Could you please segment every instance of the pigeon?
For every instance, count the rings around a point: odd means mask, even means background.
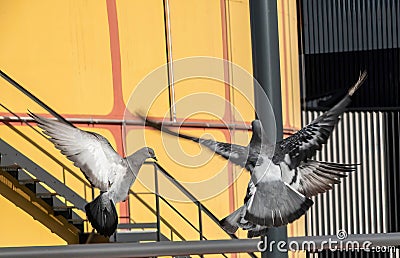
[[[333,185],[340,183],[340,179],[345,177],[351,172],[356,171],[356,164],[343,164],[317,161],[311,159],[326,143],[338,121],[340,116],[351,101],[351,97],[366,79],[367,73],[363,72],[356,83],[350,88],[344,98],[332,108],[314,120],[309,124],[289,137],[279,141],[274,144],[268,142],[260,120],[253,120],[252,125],[252,136],[249,144],[245,146],[194,137],[170,130],[161,123],[157,122],[138,114],[145,124],[156,129],[200,144],[233,163],[244,168],[250,172],[251,177],[244,200],[244,205],[220,221],[220,226],[227,232],[231,234],[235,233],[239,227],[248,231],[248,237],[265,235],[268,228],[283,226],[300,218],[313,204],[311,197],[332,189]]]
[[[111,236],[116,230],[118,222],[117,212],[115,207],[116,203],[120,202],[125,200],[131,186],[135,180],[139,170],[148,157],[157,160],[153,149],[145,146],[129,156],[123,158],[115,151],[107,139],[101,135],[97,133],[82,130],[66,123],[42,117],[30,112],[30,116],[36,121],[38,125],[49,138],[56,148],[79,168],[83,173],[92,186],[100,189],[100,195],[91,202],[85,205],[86,214],[89,221],[98,233],[107,237]]]

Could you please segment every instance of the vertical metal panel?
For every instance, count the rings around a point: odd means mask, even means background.
[[[302,26],[305,34],[305,54],[310,54],[336,52],[394,48],[399,48],[399,33],[400,21],[399,2],[395,0],[329,0],[325,1],[309,0],[301,0],[302,4],[302,16],[304,17]]]
[[[307,233],[315,235],[326,234],[335,234],[337,230],[343,229],[350,233],[380,233],[400,231],[400,205],[399,201],[400,191],[400,97],[400,2],[396,0],[329,0],[325,1],[307,0],[299,0],[299,17],[303,17],[299,24],[301,39],[300,50],[302,61],[302,85],[304,102],[303,121],[304,126],[322,113],[322,107],[331,107],[334,101],[339,99],[355,79],[354,75],[364,68],[369,72],[368,82],[355,94],[352,105],[342,118],[328,143],[315,158],[320,160],[350,163],[360,163],[358,170],[327,193],[314,197],[315,204],[307,215]],[[334,252],[325,251],[318,254],[309,254],[309,257],[400,257],[397,249],[396,253]]]
[[[315,159],[319,160],[346,163],[361,163],[357,171],[344,179],[329,192],[314,197],[315,204],[307,215],[307,235],[321,235],[334,234],[339,230],[345,230],[350,234],[387,233],[399,230],[398,219],[399,215],[398,200],[400,178],[397,174],[400,168],[399,154],[400,136],[400,111],[379,112],[375,111],[359,111],[355,112],[346,112],[334,130],[326,146],[317,155]],[[302,111],[303,125],[307,124],[323,113],[321,111]],[[354,253],[346,254],[342,252],[341,255],[325,252],[322,257],[353,257]],[[367,254],[371,257],[399,257],[399,255],[387,253],[385,254]],[[367,257],[366,252],[359,257]],[[391,198],[387,198],[388,194]]]

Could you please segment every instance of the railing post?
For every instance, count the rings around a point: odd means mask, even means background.
[[[155,193],[156,211],[156,216],[157,234],[157,241],[160,241],[161,239],[160,220],[160,210],[159,197],[159,193],[158,174],[158,169],[156,165],[154,165],[154,171],[155,189]]]
[[[197,202],[198,210],[199,224],[199,228],[200,240],[203,240],[203,233],[202,218],[202,211],[200,202]]]
[[[199,227],[200,241],[204,240],[203,239],[203,234],[202,219],[202,215],[201,204],[198,200],[197,202],[198,210],[199,223]],[[204,257],[201,253],[200,257]]]

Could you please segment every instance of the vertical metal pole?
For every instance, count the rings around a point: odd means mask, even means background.
[[[172,47],[171,26],[170,11],[170,7],[169,0],[163,0],[164,12],[165,35],[166,43],[167,70],[168,74],[168,85],[170,97],[169,99],[170,109],[170,115],[171,121],[176,122],[176,109],[175,102],[174,73],[173,66]]]
[[[267,135],[276,130],[276,140],[282,139],[283,135],[282,115],[280,70],[279,51],[278,21],[277,10],[277,0],[250,0],[250,11],[251,27],[252,43],[253,73],[255,78],[266,93],[271,103],[275,118],[276,125],[271,125],[274,123],[268,123],[268,115],[266,103],[262,103],[256,92],[255,98],[257,113],[264,125]],[[267,234],[268,246],[273,246],[272,250],[268,249],[262,253],[262,257],[267,257],[268,251],[268,258],[278,258],[288,257],[288,253],[280,252],[277,248],[278,244],[270,245],[271,241],[279,242],[284,240],[287,244],[287,227],[281,227],[277,228],[270,228]],[[270,127],[276,126],[275,129]]]
[[[160,223],[160,210],[159,197],[159,193],[158,176],[158,169],[156,165],[154,165],[155,187],[155,193],[156,211],[156,216],[157,234],[157,241],[159,241],[161,240]]]
[[[202,214],[201,209],[200,202],[197,202],[198,210],[199,224],[199,228],[200,240],[203,240],[203,231],[202,218]]]

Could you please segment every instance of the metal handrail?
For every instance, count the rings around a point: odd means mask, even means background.
[[[203,212],[215,223],[219,226],[219,219],[206,207],[200,202],[197,199],[194,195],[193,195],[182,185],[158,163],[155,163],[156,165],[171,183],[172,183],[183,193],[194,203],[198,205]],[[233,234],[225,233],[228,235],[233,239],[237,239],[237,236]]]
[[[22,86],[1,70],[0,71],[0,76],[6,80],[8,82],[27,96],[46,110],[55,117],[64,122],[74,127],[75,127],[73,124],[68,121],[47,105]]]
[[[50,246],[36,247],[38,246],[26,247],[9,247],[0,249],[0,257],[48,257],[61,256],[88,257],[134,257],[196,255],[208,254],[233,253],[255,252],[259,251],[262,243],[259,239],[239,239],[235,240],[182,241],[153,243],[134,243],[130,244],[122,243],[87,245],[70,245]],[[336,235],[319,236],[311,237],[289,237],[283,248],[287,248],[292,251],[298,251],[300,250],[313,252],[331,249],[345,251],[350,247],[354,249],[349,251],[361,251],[367,247],[371,253],[375,247],[386,247],[391,249],[388,255],[400,247],[400,233],[387,233],[385,234],[376,234],[350,235],[345,239],[339,241]],[[363,243],[368,243],[364,247]],[[358,242],[358,245],[353,244]]]

